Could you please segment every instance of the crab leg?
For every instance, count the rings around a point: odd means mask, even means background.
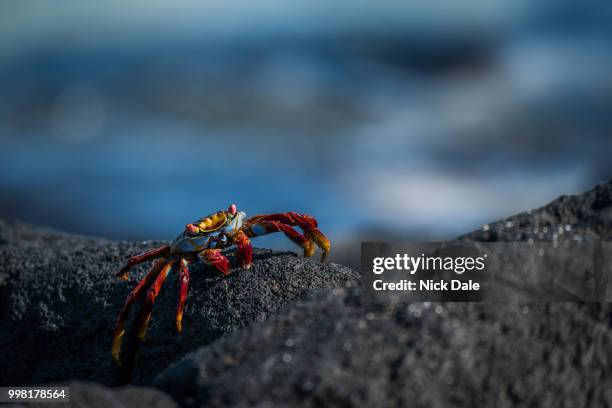
[[[322,251],[321,258],[321,262],[325,261],[330,251],[331,244],[328,238],[319,230],[315,228],[316,229],[305,230],[304,235],[308,238],[310,242],[314,242]]]
[[[162,286],[173,266],[176,260],[170,260],[164,264],[162,269],[155,279],[155,280],[148,290],[146,299],[139,324],[138,331],[138,340],[143,341],[145,336],[149,321],[151,317],[152,308]]]
[[[127,275],[130,269],[139,264],[147,261],[167,255],[170,251],[170,246],[165,245],[137,255],[133,256],[129,258],[126,265],[115,275],[126,281]]]
[[[199,253],[202,260],[206,263],[214,267],[224,275],[229,275],[229,260],[222,254],[220,249],[208,249]]]
[[[246,269],[250,268],[252,261],[252,246],[250,241],[245,232],[241,230],[234,236],[233,241],[237,248],[237,257],[241,262],[241,266]]]
[[[125,319],[134,301],[139,298],[150,285],[154,278],[155,279],[165,263],[165,260],[158,260],[148,273],[133,289],[128,296],[124,305],[118,317],[112,343],[112,356],[117,365],[121,366],[120,353],[122,338],[125,333]]]
[[[304,256],[309,257],[314,253],[315,248],[309,240],[294,229],[287,225],[277,221],[261,221],[256,224],[245,227],[246,235],[250,237],[255,237],[277,232],[282,232],[293,242],[304,249]]]
[[[314,252],[314,247],[310,248],[311,244],[305,246],[298,242],[302,236],[294,230],[290,228],[291,232],[285,227],[294,226],[300,227],[304,232],[305,238],[311,243],[315,243],[322,251],[321,261],[324,261],[329,253],[331,245],[329,239],[317,228],[318,226],[316,219],[308,214],[302,214],[294,212],[287,212],[285,213],[280,213],[264,215],[257,215],[248,219],[245,224],[252,229],[253,226],[267,222],[279,222],[284,227],[280,227],[291,240],[304,248],[305,256],[311,256]],[[296,233],[300,237],[295,237]]]
[[[318,226],[317,222],[315,218],[307,214],[302,214],[294,212],[287,212],[285,213],[280,213],[257,215],[251,217],[246,221],[248,224],[261,222],[262,221],[278,221],[282,223],[286,224],[290,226],[298,226],[304,230],[317,228]]]
[[[176,327],[178,332],[181,333],[182,329],[182,319],[184,308],[185,303],[188,291],[189,279],[190,279],[188,267],[189,263],[188,259],[182,258],[179,265],[179,272],[180,290],[179,301],[176,314]]]
[[[314,242],[323,252],[321,255],[321,261],[323,262],[329,253],[331,244],[327,238],[318,228],[317,220],[313,217],[307,214],[302,214],[291,211],[291,212],[271,214],[257,215],[248,219],[246,223],[247,225],[251,225],[267,221],[277,221],[288,226],[298,226],[304,231],[304,235],[310,242]],[[311,256],[314,252],[314,248],[309,250]],[[304,246],[304,255],[306,255],[307,248]]]

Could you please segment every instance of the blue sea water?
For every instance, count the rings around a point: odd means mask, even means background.
[[[91,28],[91,42],[72,43],[83,37],[66,37],[63,27],[55,40],[28,36],[14,23],[0,57],[0,217],[117,239],[172,239],[186,223],[234,203],[249,214],[294,211],[311,213],[334,241],[352,241],[366,233],[421,240],[451,237],[502,217],[547,203],[560,195],[583,192],[611,176],[612,80],[609,74],[612,60],[607,14],[588,7],[575,22],[568,2],[553,2],[522,19],[505,21],[495,25],[485,12],[480,23],[442,8],[438,25],[406,27],[400,15],[392,13],[394,24],[369,26],[355,15],[334,29],[310,23],[299,27],[252,25],[253,33],[231,32],[231,24],[213,36],[176,24],[179,36],[163,38],[125,31],[119,44]],[[282,238],[263,241],[289,247]]]

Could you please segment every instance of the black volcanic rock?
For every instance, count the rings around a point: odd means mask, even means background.
[[[548,406],[610,406],[612,402],[612,305],[604,303],[422,303],[381,305],[365,302],[357,286],[318,294],[296,303],[267,321],[252,325],[193,353],[164,371],[155,381],[155,385],[169,394],[183,406],[411,406]],[[462,238],[488,240],[559,239],[559,226],[571,240],[577,236],[606,237],[612,233],[612,187],[608,183],[580,196],[560,198],[548,206],[495,223]]]
[[[156,305],[147,339],[137,355],[134,382],[154,385],[162,394],[147,393],[149,388],[128,391],[124,388],[109,389],[95,385],[75,385],[78,394],[102,395],[119,404],[143,391],[153,404],[169,396],[182,407],[201,406],[432,406],[611,406],[612,398],[612,306],[606,303],[550,302],[512,303],[366,303],[355,271],[336,265],[324,265],[290,254],[259,250],[253,269],[223,278],[198,265],[194,270],[183,335],[177,336],[172,325],[178,290],[174,282],[164,287]],[[0,235],[0,254],[5,262],[0,270],[0,348],[11,351],[0,354],[1,384],[55,382],[76,379],[115,384],[119,376],[110,359],[110,340],[114,319],[136,277],[129,282],[118,281],[112,276],[125,256],[155,244],[117,243],[56,233],[18,224],[3,223]],[[545,207],[502,220],[459,238],[466,241],[533,241],[607,239],[612,233],[612,184],[604,184],[580,196],[563,197]],[[142,276],[142,267],[134,275]]]
[[[31,385],[77,379],[111,385],[121,383],[121,372],[112,362],[110,350],[115,321],[129,291],[145,273],[147,265],[140,266],[131,273],[129,281],[123,282],[114,276],[128,256],[159,244],[155,242],[132,243],[116,242],[59,233],[23,224],[0,222],[0,351],[0,385]],[[253,267],[247,271],[236,269],[228,278],[199,263],[192,265],[189,295],[183,321],[183,334],[177,334],[173,323],[178,299],[177,279],[170,277],[164,285],[155,304],[146,340],[137,352],[132,382],[145,384],[169,364],[185,354],[253,321],[263,320],[289,303],[319,289],[344,286],[346,281],[357,279],[358,273],[336,264],[322,264],[288,252],[284,253],[255,249]],[[139,307],[134,307],[128,327],[139,314]],[[125,338],[124,343],[133,344]]]
[[[163,372],[154,384],[184,406],[362,406],[369,407],[392,406],[551,406],[603,406],[612,402],[612,344],[609,340],[612,308],[606,304],[574,304],[562,303],[540,304],[423,303],[383,306],[364,304],[358,288],[329,292],[295,304],[290,310],[234,334],[196,352]]]
[[[162,392],[151,387],[131,386],[112,388],[93,383],[81,382],[72,382],[64,385],[69,388],[69,405],[61,402],[54,403],[44,402],[11,405],[12,408],[20,408],[26,406],[32,408],[60,408],[64,407],[77,408],[107,408],[111,407],[124,408],[178,408],[178,405],[168,396]]]
[[[571,196],[561,196],[546,206],[535,210],[531,210],[487,225],[482,229],[470,233],[458,239],[463,240],[487,242],[510,242],[527,241],[531,238],[535,241],[552,241],[556,239],[579,239],[583,240],[596,239],[609,240],[612,236],[612,181],[601,185],[583,194]]]

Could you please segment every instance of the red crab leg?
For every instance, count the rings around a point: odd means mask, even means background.
[[[138,329],[138,340],[143,341],[145,336],[149,321],[151,317],[152,308],[162,286],[173,266],[175,260],[167,261],[151,286],[148,290],[146,299]]]
[[[250,241],[245,232],[239,231],[235,236],[233,240],[234,243],[237,247],[237,257],[241,262],[241,266],[246,269],[250,268],[252,261],[252,246]]]
[[[330,251],[331,244],[328,238],[319,230],[315,228],[316,229],[305,230],[304,234],[310,241],[315,243],[322,251],[321,258],[321,262],[325,261]]]
[[[302,214],[291,211],[284,213],[257,215],[248,219],[246,223],[247,225],[259,223],[263,221],[277,221],[290,226],[297,226],[304,230],[304,234],[308,240],[315,243],[324,252],[321,256],[321,261],[325,261],[330,250],[331,244],[325,235],[317,229],[317,220],[313,217],[307,214]]]
[[[229,260],[222,254],[220,249],[208,249],[203,251],[199,254],[204,262],[214,267],[224,275],[229,275]]]
[[[308,214],[302,214],[294,212],[288,212],[284,213],[280,213],[264,215],[257,215],[248,219],[245,224],[248,226],[255,225],[264,222],[271,222],[276,221],[287,226],[298,226],[304,231],[304,235],[310,242],[314,242],[323,252],[321,257],[321,261],[324,261],[329,253],[331,245],[329,239],[317,228],[318,226],[316,219]],[[305,251],[305,256],[310,256],[314,253],[314,248],[311,249],[304,246]],[[299,245],[302,245],[297,242],[286,232],[287,236]],[[306,255],[307,251],[311,255]]]
[[[124,280],[127,279],[127,275],[130,269],[139,264],[147,261],[167,255],[170,251],[170,246],[165,245],[160,247],[159,247],[129,258],[126,264],[116,275],[117,276]]]
[[[176,314],[176,327],[178,332],[181,333],[182,329],[182,319],[184,308],[185,302],[187,297],[189,281],[189,271],[188,269],[189,261],[183,257],[180,261],[179,269],[179,273],[180,289],[179,301]]]
[[[244,229],[248,237],[255,237],[277,232],[282,232],[293,242],[304,249],[304,256],[311,257],[315,249],[311,242],[305,237],[294,229],[283,223],[276,221],[261,221],[255,224],[249,225]]]
[[[248,224],[261,222],[262,221],[278,221],[285,224],[292,226],[298,226],[304,230],[317,228],[318,226],[317,222],[315,218],[307,214],[302,214],[294,212],[288,212],[284,213],[281,213],[258,215],[249,218],[247,221]]]
[[[117,365],[121,366],[120,353],[122,338],[125,333],[125,319],[134,301],[139,298],[150,285],[151,283],[157,276],[164,264],[166,260],[158,260],[148,273],[132,290],[128,296],[124,305],[118,317],[113,337],[112,348],[112,356]]]

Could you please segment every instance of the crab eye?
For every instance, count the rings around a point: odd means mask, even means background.
[[[186,232],[190,234],[196,234],[199,230],[199,228],[193,224],[187,224],[185,227]]]
[[[235,215],[237,211],[237,208],[235,204],[231,204],[228,208],[228,212],[232,215]]]

